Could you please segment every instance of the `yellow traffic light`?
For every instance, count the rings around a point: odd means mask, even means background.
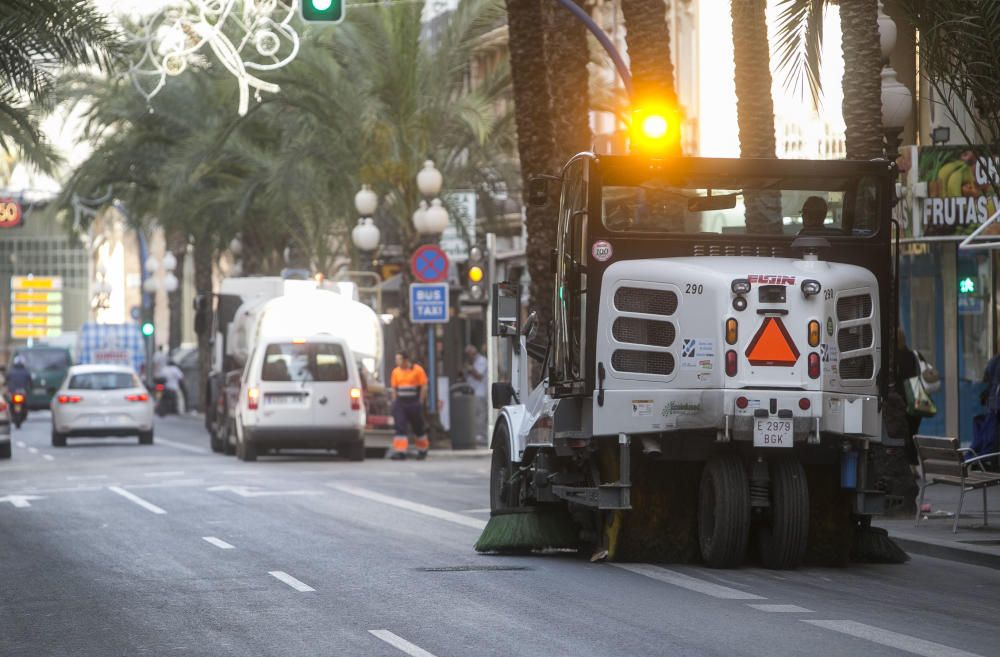
[[[469,280],[473,283],[478,283],[482,281],[484,276],[483,269],[479,266],[474,266],[469,267],[467,274]]]

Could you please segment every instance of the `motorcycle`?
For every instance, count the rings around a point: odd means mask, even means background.
[[[154,380],[154,398],[155,404],[154,409],[157,416],[163,417],[169,414],[178,414],[178,403],[175,391],[171,390],[166,387],[166,378],[157,376]]]
[[[11,393],[9,403],[11,410],[11,418],[16,428],[20,428],[23,422],[26,420],[28,413],[26,398],[24,391],[20,390],[16,390]]]

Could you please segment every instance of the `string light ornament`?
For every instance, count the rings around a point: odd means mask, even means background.
[[[260,78],[259,74],[280,69],[295,59],[301,46],[299,36],[291,24],[295,11],[295,0],[185,0],[152,13],[132,17],[133,29],[123,28],[139,56],[130,63],[129,74],[136,89],[150,103],[168,82],[168,78],[180,75],[193,63],[205,60],[205,53],[210,51],[236,79],[239,86],[238,115],[245,115],[249,108],[251,87],[258,101],[262,92],[277,94],[279,87]]]

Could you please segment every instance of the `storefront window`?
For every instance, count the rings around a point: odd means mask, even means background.
[[[954,249],[954,245],[922,242],[902,244],[900,289],[901,309],[901,324],[906,334],[908,345],[919,353],[943,375],[945,371],[944,354],[944,304],[942,284],[943,249]],[[940,411],[935,417],[923,419],[919,432],[931,435],[946,435],[946,425],[945,386],[931,396]]]
[[[984,252],[959,252],[957,259],[957,275],[955,281],[957,286],[959,402],[960,434],[963,444],[971,443],[973,435],[973,417],[982,411],[980,396],[983,387],[981,383],[986,366],[993,353],[993,337],[994,333],[992,315],[989,311],[992,306],[991,297],[991,267],[989,254]]]

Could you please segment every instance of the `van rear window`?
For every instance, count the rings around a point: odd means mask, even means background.
[[[261,375],[262,381],[310,382],[308,381],[329,382],[348,381],[348,371],[344,353],[340,345],[328,343],[277,343],[268,345],[265,351]]]

